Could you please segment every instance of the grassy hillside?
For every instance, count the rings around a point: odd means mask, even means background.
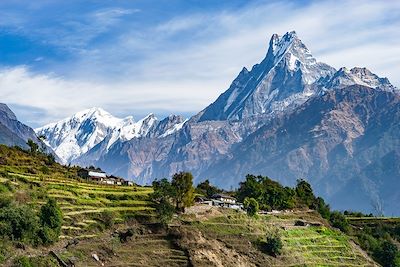
[[[331,229],[325,221],[316,213],[304,212],[260,216],[256,218],[249,217],[245,214],[230,210],[195,206],[182,215],[175,217],[167,229],[158,223],[149,195],[153,188],[136,186],[132,187],[99,185],[79,179],[77,175],[77,168],[62,166],[49,160],[45,155],[34,155],[16,148],[0,147],[0,199],[10,199],[18,205],[27,205],[35,211],[39,211],[41,206],[50,198],[56,198],[64,217],[60,240],[51,246],[22,245],[20,241],[2,239],[0,243],[0,264],[6,266],[59,266],[54,257],[48,255],[52,250],[66,263],[73,262],[77,266],[101,266],[93,257],[97,257],[106,266],[357,266],[374,266],[373,262],[353,243],[349,237],[336,230]],[[262,252],[258,246],[258,240],[271,232],[277,232],[281,235],[283,243],[283,254],[274,258]],[[316,226],[295,226],[297,220],[313,223]]]

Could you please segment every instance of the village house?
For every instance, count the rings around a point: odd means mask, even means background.
[[[238,210],[242,210],[243,208],[243,204],[238,202],[237,202],[235,198],[227,195],[220,194],[216,194],[212,196],[210,200],[203,198],[198,198],[198,203],[201,204],[205,205],[221,207],[225,208],[229,208]]]
[[[98,183],[103,183],[106,181],[107,177],[106,173],[102,171],[98,170],[86,169],[80,169],[78,172],[78,176],[80,176],[80,177],[88,180],[89,181],[97,182]]]
[[[88,169],[83,169],[83,168],[78,171],[78,176],[89,181],[101,184],[123,186],[121,185],[130,186],[134,186],[134,183],[130,181],[126,181],[125,179],[115,176],[111,175],[109,176],[104,172],[100,170]]]

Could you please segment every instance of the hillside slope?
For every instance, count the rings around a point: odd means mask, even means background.
[[[34,247],[3,239],[0,246],[0,261],[3,266],[11,266],[16,259],[34,262],[39,266],[58,266],[54,257],[48,255],[52,250],[65,262],[74,262],[75,266],[99,266],[93,255],[107,266],[231,266],[240,263],[239,266],[278,266],[305,265],[374,266],[373,262],[345,235],[330,228],[318,214],[310,212],[286,213],[274,215],[263,215],[256,219],[231,210],[204,206],[195,206],[182,215],[175,218],[168,228],[161,227],[154,215],[153,207],[148,197],[153,188],[135,186],[131,187],[117,186],[108,186],[85,182],[77,177],[77,168],[64,166],[49,162],[44,155],[32,155],[20,149],[0,146],[0,187],[2,191],[1,199],[10,197],[19,205],[28,205],[35,210],[39,210],[48,197],[55,198],[61,207],[64,217],[61,239],[53,245]],[[264,236],[271,231],[279,231],[283,237],[284,247],[283,254],[275,258],[261,252],[256,244],[257,239]],[[296,220],[312,222],[315,226],[295,226]]]

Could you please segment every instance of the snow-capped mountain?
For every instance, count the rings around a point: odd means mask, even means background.
[[[288,108],[302,103],[316,93],[316,89],[313,85],[317,80],[333,75],[336,70],[328,65],[317,61],[312,55],[308,48],[304,45],[298,37],[295,31],[287,33],[281,37],[275,34],[271,38],[268,51],[261,63],[254,65],[250,71],[244,68],[233,82],[228,90],[224,93],[212,104],[195,117],[199,121],[214,120],[237,119],[262,114],[270,114],[278,111],[282,111]]]
[[[399,90],[391,84],[387,78],[381,78],[367,69],[363,68],[355,67],[349,70],[345,67],[341,67],[332,77],[328,77],[329,79],[319,81],[319,84],[323,87],[327,89],[338,88],[336,87],[342,88],[347,86],[356,84],[365,86],[377,89],[394,92]]]
[[[115,117],[106,111],[100,108],[92,108],[81,111],[70,117],[64,119],[58,122],[49,124],[35,130],[39,136],[45,136],[47,144],[54,150],[64,163],[70,162],[86,153],[100,143],[106,140],[106,151],[117,141],[125,141],[141,137],[146,136],[152,128],[159,124],[157,119],[153,113],[138,121],[136,123],[131,115],[125,118],[119,118]],[[171,125],[166,131],[174,132],[170,128],[178,130],[178,125]],[[175,124],[181,123],[181,120]]]
[[[108,172],[128,178],[142,184],[150,184],[154,179],[168,177],[178,171],[191,171],[198,181],[208,178],[218,186],[226,188],[237,185],[245,173],[270,175],[286,184],[294,184],[296,179],[307,177],[318,193],[330,199],[333,206],[340,207],[343,195],[350,196],[346,201],[358,209],[368,210],[368,199],[371,193],[392,203],[399,202],[394,192],[386,197],[384,193],[391,187],[387,177],[396,180],[400,179],[398,164],[400,150],[398,124],[400,101],[399,90],[391,84],[387,78],[382,78],[365,68],[341,68],[337,70],[327,64],[318,62],[294,32],[289,32],[281,37],[275,34],[271,38],[266,56],[259,64],[254,65],[250,71],[244,68],[224,93],[213,103],[187,121],[181,117],[172,115],[159,122],[152,114],[137,123],[130,117],[118,119],[103,111],[85,111],[63,121],[38,129],[38,133],[46,136],[49,143],[64,160],[84,166],[96,165]],[[352,198],[350,193],[355,187],[363,189],[362,198]],[[398,207],[393,206],[389,209],[396,211]],[[339,179],[341,186],[337,186]]]

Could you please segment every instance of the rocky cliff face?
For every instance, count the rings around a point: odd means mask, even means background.
[[[100,140],[73,159],[73,163],[84,165],[97,165],[110,172],[126,177],[142,184],[150,184],[154,179],[168,177],[178,171],[191,171],[198,181],[209,178],[217,185],[225,188],[236,187],[245,174],[250,173],[267,175],[287,184],[293,184],[297,178],[308,178],[318,193],[328,198],[334,207],[344,206],[369,211],[371,201],[381,201],[384,192],[391,192],[385,201],[394,201],[399,195],[390,189],[400,177],[398,159],[400,153],[398,145],[398,101],[399,91],[385,78],[381,78],[364,68],[342,69],[337,70],[326,64],[318,62],[293,31],[282,36],[272,35],[266,57],[250,70],[244,68],[226,91],[213,103],[187,121],[178,116],[170,116],[160,122],[150,115],[140,122],[147,129],[130,131],[138,127],[131,126],[109,133],[105,132]],[[76,136],[77,144],[85,139]],[[64,135],[70,136],[67,130]],[[54,149],[59,147],[55,142]],[[352,190],[358,194],[351,194]]]
[[[297,178],[307,178],[320,194],[328,198],[335,207],[348,208],[349,204],[355,209],[365,209],[377,200],[386,204],[386,212],[391,213],[397,211],[400,207],[394,199],[399,194],[393,189],[400,178],[400,172],[398,166],[395,162],[398,158],[400,150],[400,98],[398,94],[373,88],[355,85],[339,89],[332,90],[321,96],[314,97],[301,106],[292,113],[273,119],[240,143],[227,157],[212,165],[200,176],[207,177],[213,177],[213,182],[228,181],[238,183],[242,177],[248,173],[267,174],[272,177],[279,177],[279,180],[287,184],[294,184]],[[237,181],[232,181],[232,177],[237,177]]]
[[[15,115],[7,105],[0,103],[0,143],[11,146],[15,145],[20,147],[27,148],[26,142],[30,139],[37,143],[41,144],[41,142],[37,137],[33,129],[26,125],[20,122]]]
[[[195,117],[197,121],[240,119],[251,116],[263,114],[269,114],[283,111],[301,104],[311,96],[318,92],[318,88],[312,85],[318,80],[333,75],[335,69],[323,63],[319,63],[311,54],[307,47],[302,43],[295,32],[290,32],[281,37],[275,34],[271,38],[267,54],[260,64],[255,64],[250,72],[245,68],[241,71],[228,90],[224,93],[213,103],[201,112]]]

